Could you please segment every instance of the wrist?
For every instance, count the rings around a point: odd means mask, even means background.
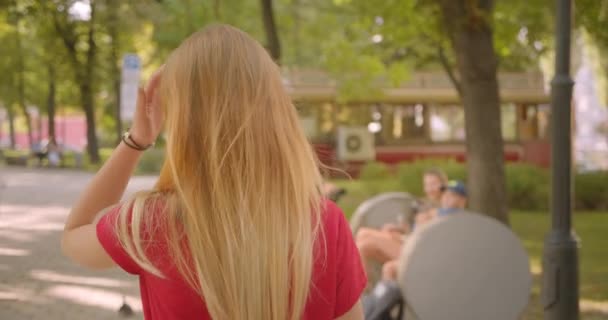
[[[142,150],[138,149],[131,144],[127,142],[124,141],[126,140],[122,140],[117,147],[117,148],[119,147],[123,149],[127,150],[131,153],[139,155],[138,156],[138,157],[144,153],[144,150]]]
[[[144,151],[154,146],[154,143],[147,143],[147,141],[141,139],[141,135],[133,134],[131,130],[127,130],[123,135],[122,138],[122,142],[129,147],[135,150],[140,151]]]

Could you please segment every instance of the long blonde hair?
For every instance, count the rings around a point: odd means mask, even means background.
[[[161,84],[161,98],[165,107],[167,140],[166,159],[154,191],[138,193],[134,200],[132,217],[124,209],[118,224],[119,237],[129,254],[145,269],[158,275],[163,276],[145,254],[145,245],[141,238],[142,226],[148,222],[147,205],[154,198],[162,198],[162,220],[168,228],[167,239],[171,255],[184,279],[201,295],[213,319],[256,319],[273,320],[296,319],[301,318],[309,293],[313,263],[313,247],[319,231],[321,208],[321,177],[316,156],[300,126],[297,113],[283,84],[280,71],[263,47],[245,33],[227,25],[216,25],[193,34],[172,53],[163,70]]]

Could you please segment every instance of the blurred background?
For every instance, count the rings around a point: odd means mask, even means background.
[[[438,0],[99,0],[0,0],[0,172],[36,173],[54,166],[59,177],[96,171],[111,152],[132,119],[135,91],[187,36],[211,23],[228,23],[249,33],[264,45],[283,71],[284,81],[301,116],[302,125],[324,164],[341,170],[326,172],[327,179],[348,191],[339,203],[349,216],[362,201],[381,192],[400,190],[421,195],[422,173],[430,167],[440,167],[452,178],[469,182],[471,207],[511,225],[530,253],[536,283],[527,319],[540,319],[541,311],[538,300],[542,238],[548,230],[550,146],[550,84],[554,68],[554,9],[543,0],[456,1]],[[608,244],[604,234],[608,222],[608,44],[608,1],[604,0],[575,0],[572,46],[572,73],[575,83],[572,106],[575,207],[575,224],[584,245],[581,252],[581,297],[584,319],[608,319],[608,258],[602,251]],[[162,147],[146,152],[137,170],[139,175],[155,175],[164,159]],[[5,173],[6,185],[21,179]]]
[[[323,160],[355,174],[359,169],[354,163],[337,163],[331,158],[339,145],[337,130],[342,126],[365,128],[373,134],[372,145],[364,144],[360,153],[375,153],[361,157],[390,164],[431,156],[441,156],[463,161],[465,152],[465,114],[459,90],[462,73],[456,59],[460,54],[450,42],[451,33],[445,20],[459,20],[458,13],[445,12],[435,1],[289,0],[220,0],[198,1],[174,0],[142,1],[54,1],[2,0],[0,10],[0,71],[0,148],[14,150],[32,149],[52,136],[68,151],[86,153],[88,162],[97,163],[116,142],[131,116],[130,105],[121,94],[129,96],[128,85],[121,79],[129,78],[131,84],[147,77],[185,37],[208,24],[216,22],[228,23],[243,29],[264,44],[283,69],[286,83],[302,116],[302,122],[315,146],[330,154]],[[505,159],[510,162],[527,163],[546,167],[549,161],[548,148],[549,106],[548,85],[552,75],[553,11],[544,1],[497,1],[488,19],[493,29],[492,43],[498,63],[501,125]],[[608,165],[606,94],[606,47],[608,37],[601,27],[608,10],[604,0],[576,1],[576,25],[573,50],[576,81],[575,112],[576,163],[581,170],[607,169]],[[122,70],[130,61],[135,71],[135,80]],[[341,154],[339,159],[348,162],[358,156]]]

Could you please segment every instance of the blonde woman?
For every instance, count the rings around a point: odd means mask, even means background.
[[[346,219],[338,207],[322,197],[322,182],[316,157],[299,124],[297,113],[283,85],[279,69],[262,47],[245,33],[226,25],[217,25],[196,33],[182,43],[172,54],[161,71],[153,76],[145,90],[140,90],[138,106],[132,128],[75,204],[67,220],[62,240],[63,252],[74,261],[89,268],[100,269],[117,265],[126,271],[139,276],[145,319],[245,319],[274,320],[297,319],[363,319],[359,298],[367,282],[364,271]],[[140,192],[126,202],[117,204],[144,150],[153,144],[163,125],[167,135],[166,158],[154,190]],[[93,218],[102,210],[103,215],[97,223]]]

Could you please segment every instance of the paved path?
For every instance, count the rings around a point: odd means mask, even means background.
[[[72,264],[61,255],[59,247],[60,234],[70,206],[92,175],[85,173],[60,170],[36,169],[19,169],[0,167],[0,320],[41,319],[50,320],[93,319],[123,319],[117,312],[121,305],[123,295],[137,313],[129,319],[142,319],[137,278],[129,275],[117,268],[107,271],[88,271]],[[130,191],[150,187],[155,179],[151,177],[139,177],[133,179],[129,187]]]

